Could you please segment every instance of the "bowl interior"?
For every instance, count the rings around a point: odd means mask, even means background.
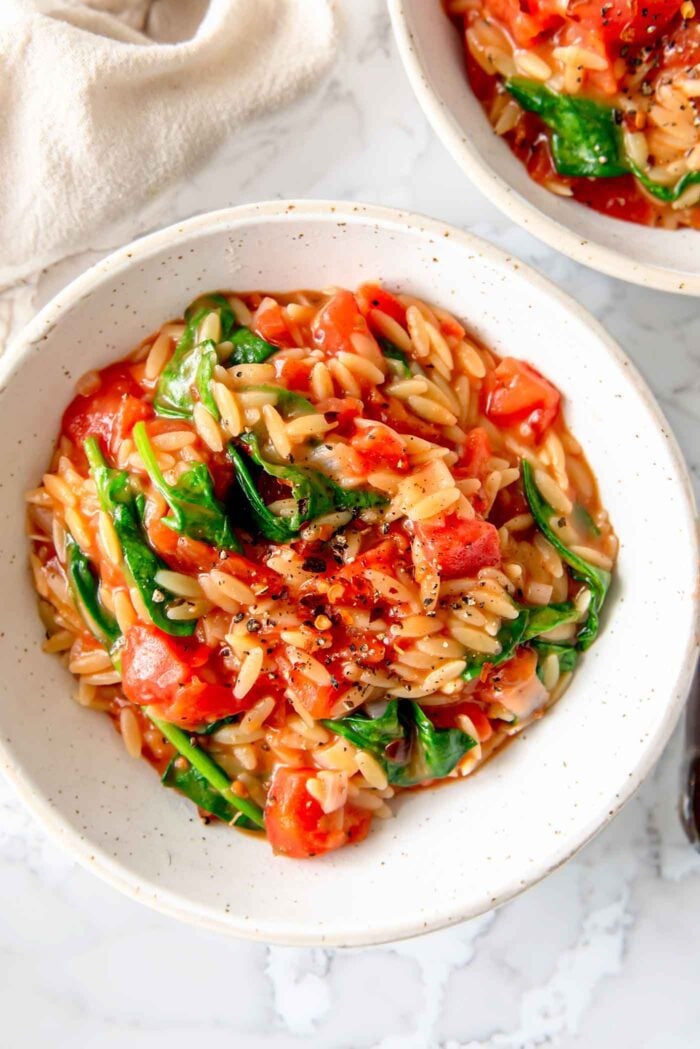
[[[522,226],[552,246],[579,261],[617,277],[666,290],[700,294],[700,255],[697,231],[653,229],[610,218],[568,199],[556,196],[535,183],[501,137],[496,135],[467,81],[462,37],[438,3],[421,0],[388,0],[396,35],[406,70],[419,101],[438,135],[468,175],[493,202]]]
[[[0,679],[0,737],[3,762],[32,808],[81,860],[121,888],[162,909],[243,935],[288,942],[364,943],[396,938],[478,913],[537,879],[581,845],[627,797],[659,753],[680,711],[693,633],[695,552],[690,497],[678,451],[639,378],[593,320],[541,278],[484,243],[432,222],[359,206],[273,204],[247,207],[192,220],[120,251],[70,287],[39,317],[0,375],[0,445],[4,448],[0,515],[0,625],[3,658]],[[107,719],[72,702],[72,679],[56,660],[40,651],[42,633],[26,566],[23,495],[42,475],[63,410],[81,373],[119,357],[203,290],[351,286],[374,276],[450,309],[495,350],[528,358],[568,394],[568,421],[589,455],[621,542],[619,569],[601,638],[584,659],[568,693],[548,717],[520,736],[471,780],[405,798],[394,820],[379,823],[367,842],[313,862],[275,859],[266,844],[218,826],[202,827],[187,802],[161,787],[146,763],[129,759]]]

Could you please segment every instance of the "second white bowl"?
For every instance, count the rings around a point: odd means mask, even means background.
[[[418,101],[440,139],[476,186],[511,219],[552,247],[590,267],[631,282],[671,292],[700,295],[700,231],[654,229],[610,218],[574,201],[554,195],[532,180],[503,139],[496,135],[471,88],[466,75],[464,51],[460,35],[446,15],[439,0],[387,0],[395,35],[405,69]]]

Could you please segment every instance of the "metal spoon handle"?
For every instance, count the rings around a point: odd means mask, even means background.
[[[685,748],[682,772],[680,807],[680,817],[686,834],[691,844],[700,852],[700,663],[696,668],[687,703]]]

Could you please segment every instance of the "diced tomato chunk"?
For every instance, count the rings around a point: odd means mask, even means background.
[[[333,706],[340,693],[330,684],[322,685],[308,677],[299,667],[295,666],[285,653],[280,651],[274,655],[281,677],[294,701],[309,713],[315,719],[331,717]]]
[[[473,427],[467,434],[467,439],[460,458],[457,464],[457,469],[464,472],[464,476],[481,480],[487,476],[489,462],[493,455],[487,431],[482,427]]]
[[[311,372],[313,368],[313,363],[286,358],[276,362],[277,375],[282,384],[286,389],[304,394],[308,393]]]
[[[343,351],[352,351],[351,335],[355,332],[366,332],[367,327],[354,295],[349,291],[343,289],[335,293],[315,316],[311,325],[312,337],[315,345],[331,355]]]
[[[294,347],[294,341],[290,332],[280,305],[274,299],[267,297],[262,300],[255,313],[252,326],[254,331],[266,341],[274,345],[282,347]]]
[[[401,325],[405,326],[406,309],[396,297],[382,288],[378,283],[365,283],[359,287],[356,293],[356,298],[360,309],[366,317],[370,314],[372,309],[377,309],[389,316]]]
[[[350,440],[353,448],[360,458],[364,474],[386,469],[405,474],[409,467],[409,462],[404,443],[398,436],[387,427],[381,424],[358,427]]]
[[[371,820],[371,815],[346,804],[340,812],[325,814],[319,803],[306,789],[308,781],[317,775],[319,769],[279,767],[274,773],[267,798],[265,809],[265,822],[268,839],[275,853],[294,858],[307,858],[322,854],[341,847],[347,843],[360,841],[366,836]]]
[[[231,686],[203,680],[202,676],[210,657],[210,649],[193,638],[175,638],[152,626],[137,624],[128,631],[122,654],[122,688],[127,698],[140,706],[153,705],[164,719],[187,728],[196,728],[204,723],[245,710],[249,704],[235,699]]]
[[[367,570],[377,570],[385,574],[395,577],[397,563],[401,563],[408,547],[408,541],[405,536],[395,534],[390,538],[385,540],[361,554],[353,561],[339,570],[333,577],[334,582],[342,584],[344,589],[343,603],[353,606],[372,607],[375,603],[376,592],[374,585],[366,576]],[[398,605],[402,603],[397,590],[395,599],[382,598],[382,601]]]
[[[244,703],[234,698],[231,686],[203,681],[195,676],[188,682],[177,689],[171,702],[164,710],[163,715],[165,719],[186,728],[193,728],[242,711],[252,705],[248,697]]]
[[[464,518],[455,513],[449,513],[439,520],[416,522],[414,526],[415,535],[422,543],[428,558],[434,561],[444,579],[475,575],[481,568],[499,565],[501,558],[500,543],[497,529],[491,523],[475,518]]]
[[[479,697],[482,701],[499,703],[520,718],[527,717],[540,707],[547,700],[548,692],[537,676],[537,655],[532,649],[520,648],[510,660],[492,668],[484,685],[480,688]]]
[[[503,359],[493,372],[487,374],[482,391],[484,412],[496,426],[509,427],[526,422],[530,432],[536,441],[540,441],[559,413],[561,397],[556,388],[535,369],[525,362],[508,357]],[[528,433],[522,433],[524,439]]]
[[[544,3],[534,4],[520,3],[520,0],[486,0],[486,10],[493,18],[507,27],[519,47],[528,48],[543,31],[562,21],[561,15],[550,14]]]
[[[129,629],[122,657],[123,679],[123,689],[128,698],[141,706],[150,703],[163,704],[171,701],[174,689],[186,682],[194,669],[202,666],[208,661],[209,649],[195,639],[172,637],[152,626],[138,624]]]
[[[363,414],[363,403],[355,397],[330,397],[318,403],[317,410],[326,416],[328,422],[336,422],[335,435],[347,437],[355,430],[354,420]]]
[[[477,742],[484,742],[490,738],[493,733],[493,729],[490,721],[483,709],[476,703],[472,701],[464,701],[445,707],[438,707],[431,709],[430,718],[438,728],[453,727],[457,725],[457,718],[461,715],[467,716],[473,724],[477,737]]]
[[[595,0],[585,0],[577,3],[573,12],[573,19],[581,25],[588,27],[602,40],[608,48],[618,51],[623,45],[651,44],[680,10],[678,0],[608,0],[603,4]]]
[[[170,568],[183,572],[207,572],[220,565],[219,553],[215,548],[200,541],[178,533],[158,520],[149,521],[147,525],[148,538],[157,553],[165,560]]]
[[[366,414],[370,417],[383,422],[401,434],[411,434],[435,442],[444,443],[444,435],[438,426],[422,419],[416,415],[408,411],[403,401],[393,396],[371,395],[365,405]]]
[[[133,376],[131,366],[122,362],[99,371],[100,385],[94,392],[86,395],[77,394],[64,413],[62,423],[62,432],[75,444],[81,463],[83,459],[83,442],[89,435],[100,437],[111,454],[115,454],[119,445],[131,432],[136,422],[150,417],[153,413],[151,406],[142,399],[144,393]]]

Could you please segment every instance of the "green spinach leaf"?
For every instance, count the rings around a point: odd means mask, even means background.
[[[535,639],[532,643],[531,647],[537,652],[538,656],[543,657],[551,653],[557,654],[559,661],[560,672],[568,672],[573,670],[577,662],[579,654],[575,644],[555,643],[539,639]]]
[[[528,621],[523,637],[523,642],[542,634],[547,633],[559,626],[574,622],[578,619],[579,614],[578,610],[573,602],[568,601],[537,607],[531,607],[527,609]]]
[[[75,602],[92,633],[108,652],[112,653],[123,637],[115,618],[106,610],[99,597],[99,581],[89,560],[71,534],[66,534],[66,566],[69,583]]]
[[[418,704],[409,700],[391,700],[383,714],[375,719],[357,712],[337,720],[326,720],[322,722],[329,730],[348,739],[360,748],[369,752],[382,764],[392,785],[406,787],[447,776],[452,772],[462,757],[478,742],[459,729],[437,729]]]
[[[534,112],[552,129],[551,144],[553,158],[558,173],[566,176],[587,177],[612,177],[628,173],[629,169],[624,157],[621,134],[615,110],[583,97],[558,94],[540,82],[517,77],[506,81],[506,89],[524,109]]]
[[[224,771],[205,750],[195,744],[190,734],[179,727],[161,719],[153,708],[145,707],[144,712],[161,733],[189,763],[192,767],[213,791],[217,792],[228,805],[242,814],[257,828],[264,829],[264,819],[260,807],[249,799],[238,797],[231,789],[231,781]],[[188,786],[194,787],[193,779],[189,779]],[[197,796],[203,797],[200,789]]]
[[[240,721],[241,714],[233,714],[218,719],[205,725],[197,730],[196,734],[202,736],[207,736],[212,735],[224,726]]]
[[[238,327],[235,315],[226,297],[219,293],[200,295],[186,310],[184,316],[188,325],[192,322],[190,346],[195,344],[197,328],[207,314],[214,311],[218,312],[221,324],[221,341],[228,341],[234,331]]]
[[[472,681],[479,677],[485,664],[493,666],[499,665],[512,658],[519,646],[523,643],[529,620],[529,609],[522,609],[516,618],[511,620],[503,620],[501,627],[496,637],[501,647],[498,654],[476,653],[469,657],[462,677],[467,681]]]
[[[587,585],[591,593],[591,600],[586,620],[577,638],[578,649],[585,650],[594,642],[599,629],[599,614],[607,595],[611,580],[611,573],[589,563],[565,546],[552,528],[550,522],[556,513],[543,497],[537,487],[531,465],[526,460],[522,460],[522,472],[524,492],[532,515],[538,528],[569,566],[574,577]]]
[[[245,433],[239,438],[249,451],[250,457],[264,472],[288,484],[291,490],[291,497],[296,501],[296,510],[289,518],[281,518],[271,513],[260,498],[251,476],[240,455],[233,446],[229,446],[229,453],[235,462],[238,481],[248,502],[256,524],[265,537],[280,542],[287,542],[297,535],[303,524],[324,514],[338,510],[358,511],[362,509],[385,505],[386,499],[382,494],[366,490],[345,489],[320,472],[296,466],[272,463],[262,456],[257,437],[251,433]]]
[[[600,531],[587,509],[582,504],[577,502],[573,505],[572,518],[574,523],[578,529],[594,538],[600,536]]]
[[[519,647],[529,642],[541,634],[546,633],[561,625],[571,622],[575,622],[579,614],[573,602],[564,602],[545,606],[532,607],[520,606],[519,614],[515,619],[503,621],[497,637],[502,649],[495,655],[476,653],[469,657],[462,677],[469,682],[479,677],[485,664],[497,666],[511,659]]]
[[[408,700],[414,724],[408,728],[409,736],[409,758],[405,765],[398,766],[388,761],[388,777],[391,784],[403,787],[413,786],[428,780],[440,779],[449,775],[468,751],[477,745],[477,741],[459,728],[437,729],[417,703]]]
[[[277,409],[286,418],[292,418],[306,414],[316,413],[317,409],[313,404],[300,394],[288,390],[283,387],[269,384],[255,385],[246,387],[247,390],[263,392],[276,395],[277,401]]]
[[[623,139],[619,124],[621,114],[616,109],[583,97],[557,93],[539,82],[516,76],[505,83],[507,90],[524,109],[535,112],[552,131],[551,140],[552,155],[557,172],[563,176],[576,177],[610,178],[631,173],[657,199],[669,203],[676,202],[688,187],[700,182],[700,171],[687,172],[672,186],[662,185],[655,181],[625,153]]]
[[[133,436],[137,449],[152,482],[171,508],[171,515],[163,519],[163,523],[175,531],[214,546],[218,549],[241,551],[241,546],[232,530],[223,504],[215,497],[212,478],[204,463],[195,463],[182,474],[175,485],[168,484],[162,474],[146,432],[145,424],[141,420],[133,427]]]
[[[230,360],[232,364],[240,364],[263,363],[280,348],[268,342],[248,328],[241,326],[229,338],[233,345],[233,350]]]
[[[221,342],[231,342],[233,346],[229,361],[234,364],[262,363],[280,348],[268,342],[245,326],[238,324],[234,312],[225,296],[216,293],[199,297],[185,312],[185,318],[188,324],[185,334],[189,340],[189,349],[195,344],[197,329],[206,315],[213,310],[218,310],[221,322]]]
[[[131,580],[138,591],[153,623],[165,632],[175,636],[187,636],[192,634],[196,626],[196,621],[172,620],[167,616],[167,610],[175,595],[166,593],[155,581],[156,573],[168,567],[149,547],[142,528],[138,496],[133,492],[128,473],[108,467],[97,438],[89,437],[83,442],[91,473],[95,482],[101,507],[111,518],[122,548],[125,568]]]
[[[678,200],[684,191],[690,186],[700,182],[700,171],[693,171],[687,172],[672,186],[665,186],[656,182],[634,162],[628,156],[627,161],[630,170],[639,181],[643,184],[647,191],[660,200],[667,203],[672,203]]]
[[[289,543],[299,532],[290,527],[289,519],[277,515],[270,511],[259,494],[244,457],[232,443],[228,445],[228,454],[236,469],[236,480],[246,500],[253,523],[264,537],[278,543]]]
[[[245,816],[217,790],[211,786],[207,779],[195,768],[191,765],[184,769],[178,767],[179,758],[175,757],[169,763],[161,779],[163,785],[175,789],[191,800],[198,808],[215,816],[226,824],[235,823],[236,828],[259,829],[259,825]]]
[[[325,719],[322,723],[332,731],[346,738],[363,750],[367,750],[384,760],[386,748],[397,741],[405,739],[405,727],[399,719],[399,701],[393,700],[388,703],[384,712],[380,716],[372,717],[361,711],[354,712],[336,720]]]
[[[404,377],[411,377],[411,372],[407,355],[386,337],[380,336],[378,342],[383,355],[388,359],[398,362],[401,366],[402,373]]]
[[[186,332],[177,347],[174,355],[161,373],[153,403],[155,411],[162,416],[191,419],[195,402],[194,391],[213,417],[219,419],[219,413],[211,392],[211,381],[214,369],[218,362],[216,344],[209,339],[196,345],[185,345]]]

